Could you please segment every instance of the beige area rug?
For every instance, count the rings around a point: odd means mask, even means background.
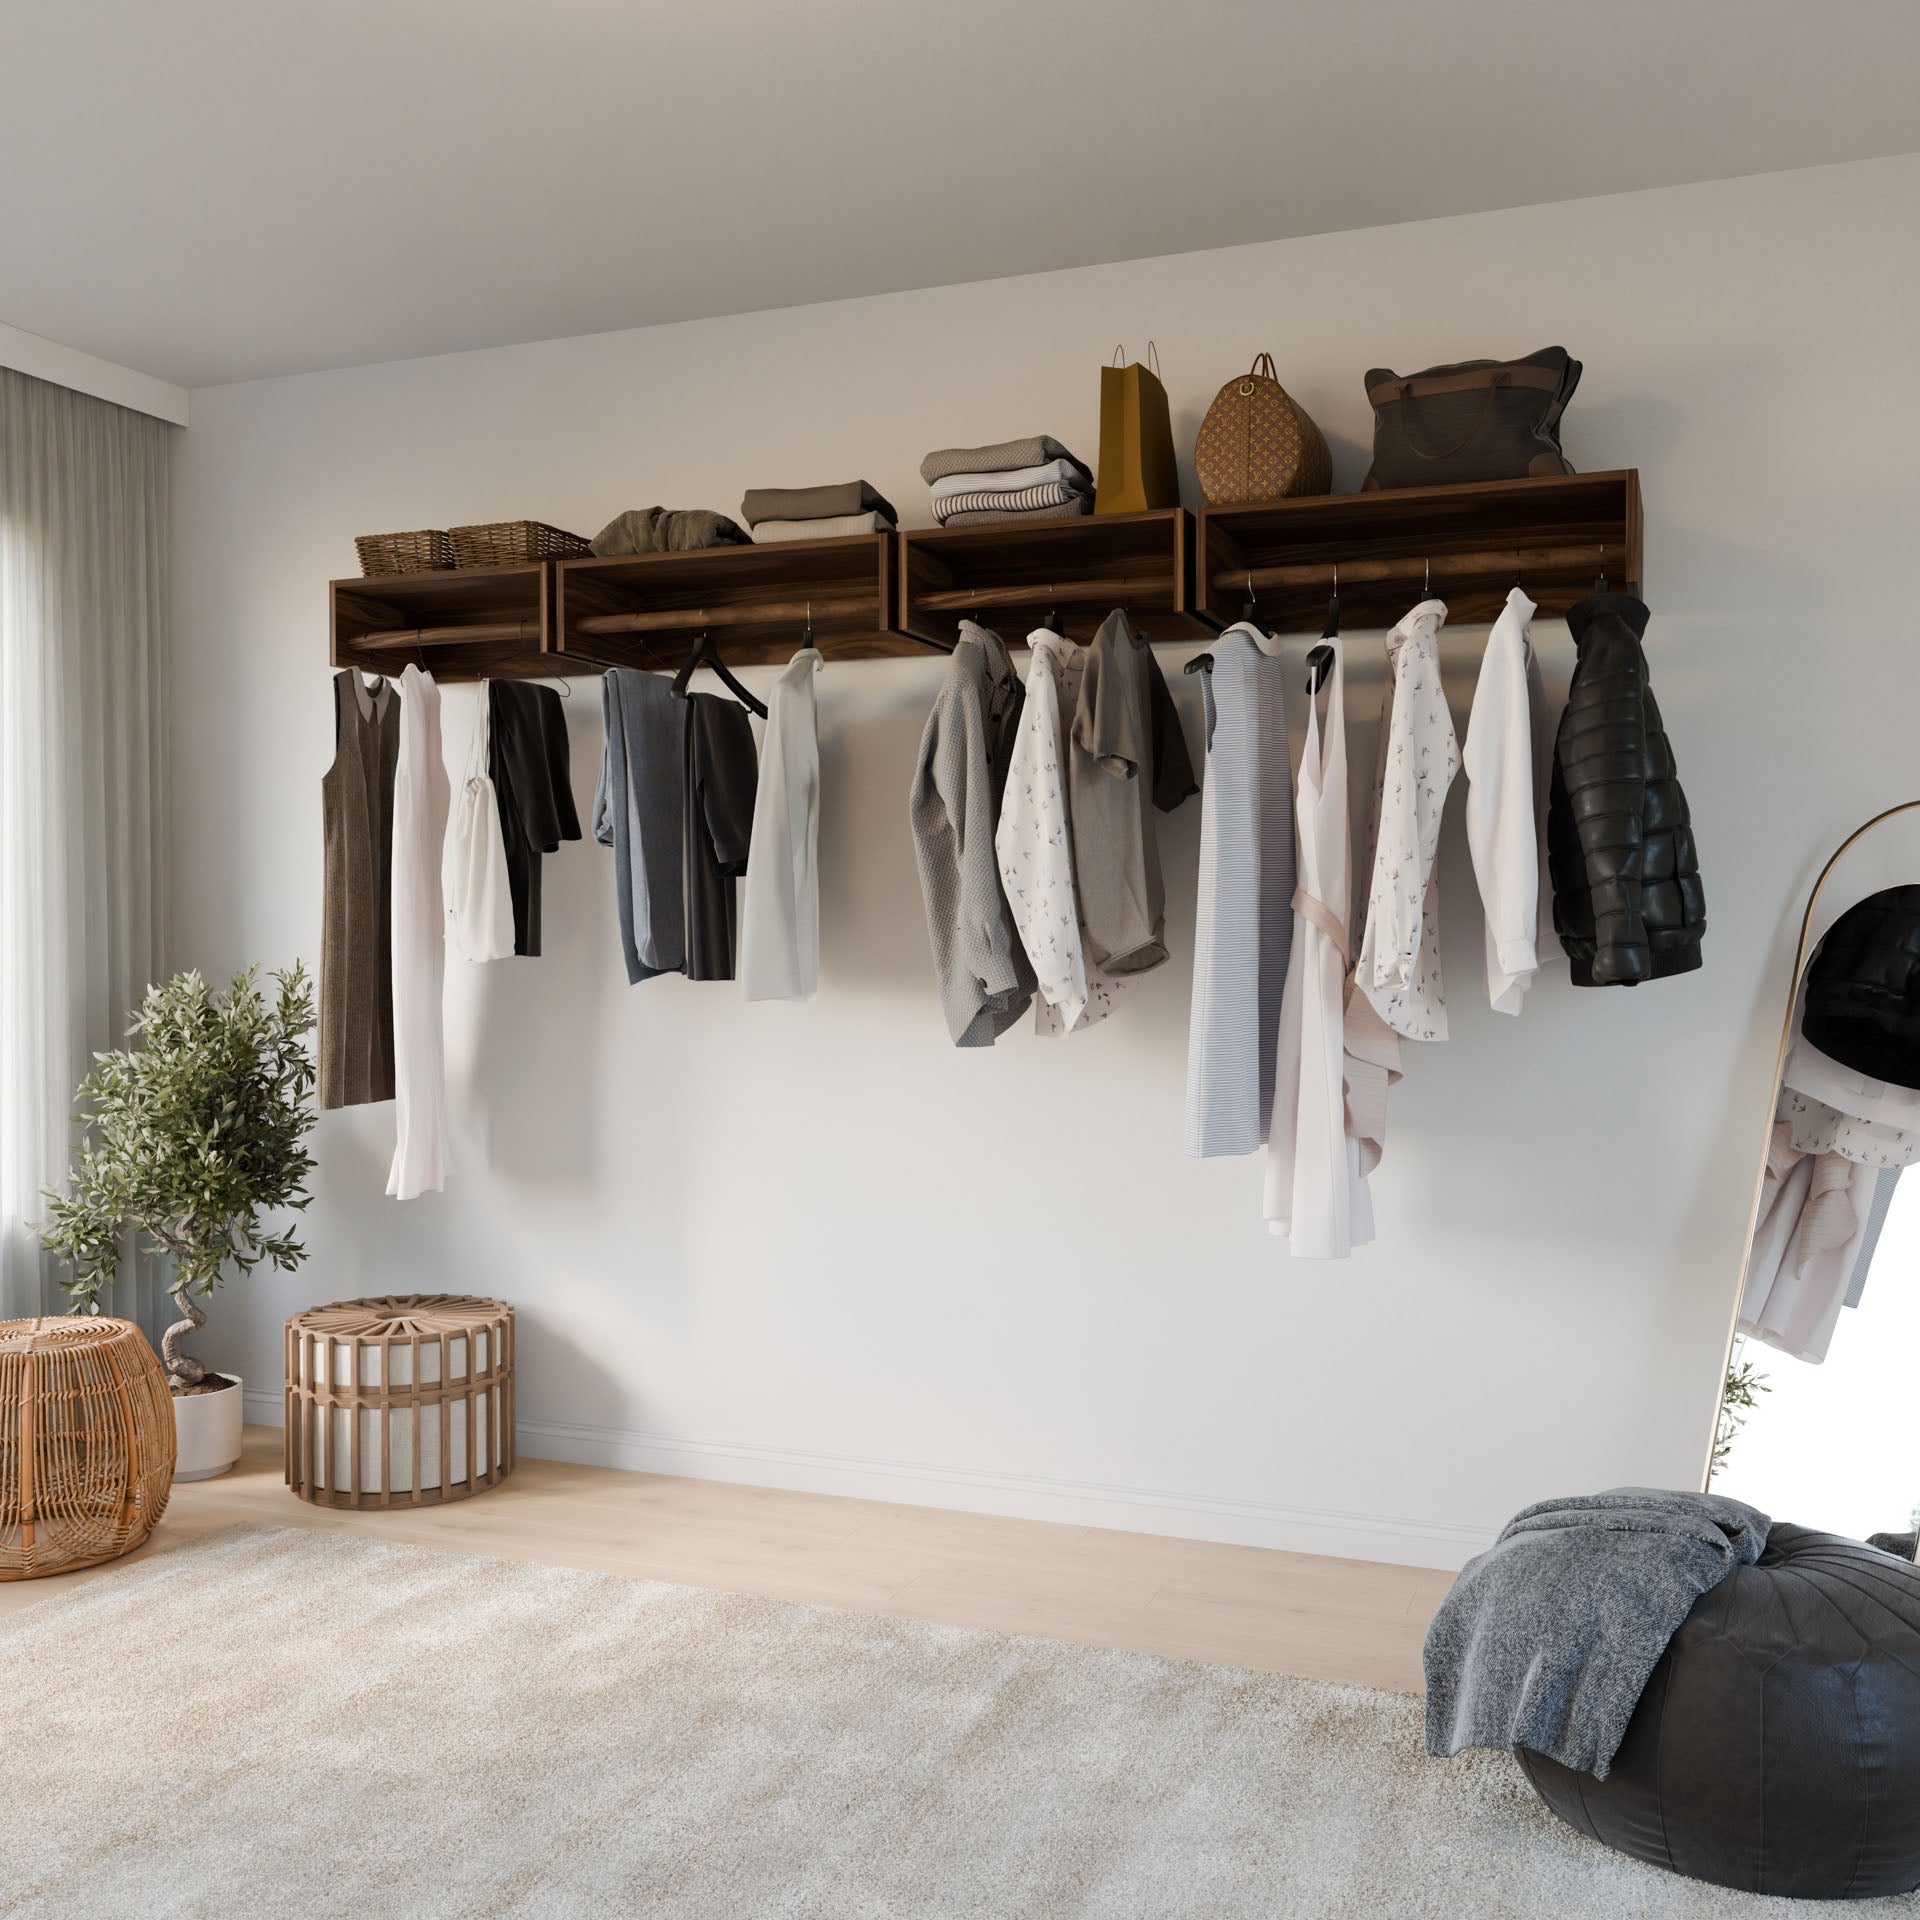
[[[0,1915],[109,1917],[568,1916],[686,1920],[1378,1920],[1768,1915],[1816,1908],[1720,1893],[1617,1858],[1541,1810],[1506,1755],[1426,1761],[1416,1700],[1278,1676],[283,1528],[240,1527],[146,1560],[0,1622],[0,1700],[5,1700]],[[1915,1914],[1914,1904],[1861,1903],[1849,1912]]]

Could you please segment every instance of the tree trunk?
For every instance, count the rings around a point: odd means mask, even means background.
[[[206,1374],[202,1364],[180,1350],[180,1342],[195,1333],[206,1324],[206,1316],[183,1285],[172,1289],[171,1298],[184,1317],[168,1327],[162,1339],[162,1357],[172,1388],[179,1390],[200,1384]]]

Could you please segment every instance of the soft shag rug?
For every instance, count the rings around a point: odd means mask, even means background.
[[[1571,1832],[1540,1807],[1506,1755],[1427,1761],[1417,1700],[1279,1676],[284,1528],[243,1526],[136,1564],[0,1623],[0,1700],[5,1700],[0,1915],[47,1917],[593,1916],[601,1920],[1368,1920],[1770,1915],[1826,1909],[1722,1893],[1622,1859]],[[1915,1915],[1916,1904],[1874,1902],[1849,1912]]]

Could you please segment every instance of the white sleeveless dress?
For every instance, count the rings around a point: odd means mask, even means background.
[[[1293,1255],[1305,1258],[1340,1258],[1374,1237],[1371,1205],[1361,1168],[1360,1147],[1346,1123],[1344,1005],[1352,876],[1341,641],[1333,639],[1324,745],[1317,708],[1311,701],[1295,806],[1297,856],[1291,955],[1281,1006],[1264,1209],[1271,1233],[1286,1237]]]

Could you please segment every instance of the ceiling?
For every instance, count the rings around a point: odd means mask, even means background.
[[[339,0],[299,6],[230,0],[0,0],[0,320],[183,385],[198,385],[1920,150],[1920,7],[1911,0],[890,0]]]

